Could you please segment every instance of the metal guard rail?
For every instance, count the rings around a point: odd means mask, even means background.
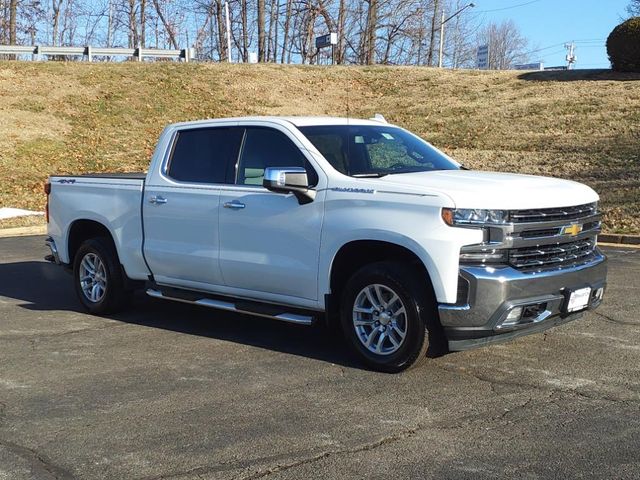
[[[22,54],[41,55],[85,56],[91,62],[94,56],[122,56],[133,57],[140,61],[145,57],[156,58],[178,58],[188,62],[195,57],[195,49],[191,48],[185,49],[176,49],[170,50],[146,48],[103,48],[87,46],[83,47],[71,47],[29,46],[7,45],[0,45],[0,55],[18,55]]]

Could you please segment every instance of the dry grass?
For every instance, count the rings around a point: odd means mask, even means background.
[[[169,122],[213,117],[270,114],[329,115],[367,117],[379,111],[389,120],[417,132],[471,168],[552,175],[588,183],[602,195],[606,231],[640,233],[640,75],[617,75],[602,71],[523,74],[517,72],[438,71],[434,69],[401,67],[313,67],[258,65],[137,64],[25,63],[0,61],[0,206],[43,209],[42,183],[49,174],[100,171],[132,171],[145,169],[161,129]]]
[[[44,216],[25,216],[21,217],[17,217],[6,219],[0,219],[0,230],[7,228],[27,227],[45,225],[46,221]]]

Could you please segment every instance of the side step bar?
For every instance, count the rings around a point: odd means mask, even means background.
[[[315,317],[311,315],[306,315],[283,311],[283,307],[278,307],[274,305],[263,305],[255,302],[243,301],[239,301],[235,303],[228,301],[211,298],[195,298],[189,294],[190,298],[183,296],[174,296],[156,289],[149,288],[145,292],[151,297],[174,301],[234,312],[259,316],[297,324],[310,325],[314,322]]]

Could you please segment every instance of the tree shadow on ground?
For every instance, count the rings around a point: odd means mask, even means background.
[[[523,73],[517,77],[521,80],[538,81],[542,82],[547,81],[561,82],[580,81],[640,81],[640,72],[615,72],[609,69],[586,69],[582,70],[543,71],[535,71]]]

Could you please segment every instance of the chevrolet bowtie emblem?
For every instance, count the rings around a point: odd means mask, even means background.
[[[582,225],[578,224],[572,224],[574,225],[564,226],[562,230],[562,234],[574,236],[579,234],[582,230],[583,229]]]

